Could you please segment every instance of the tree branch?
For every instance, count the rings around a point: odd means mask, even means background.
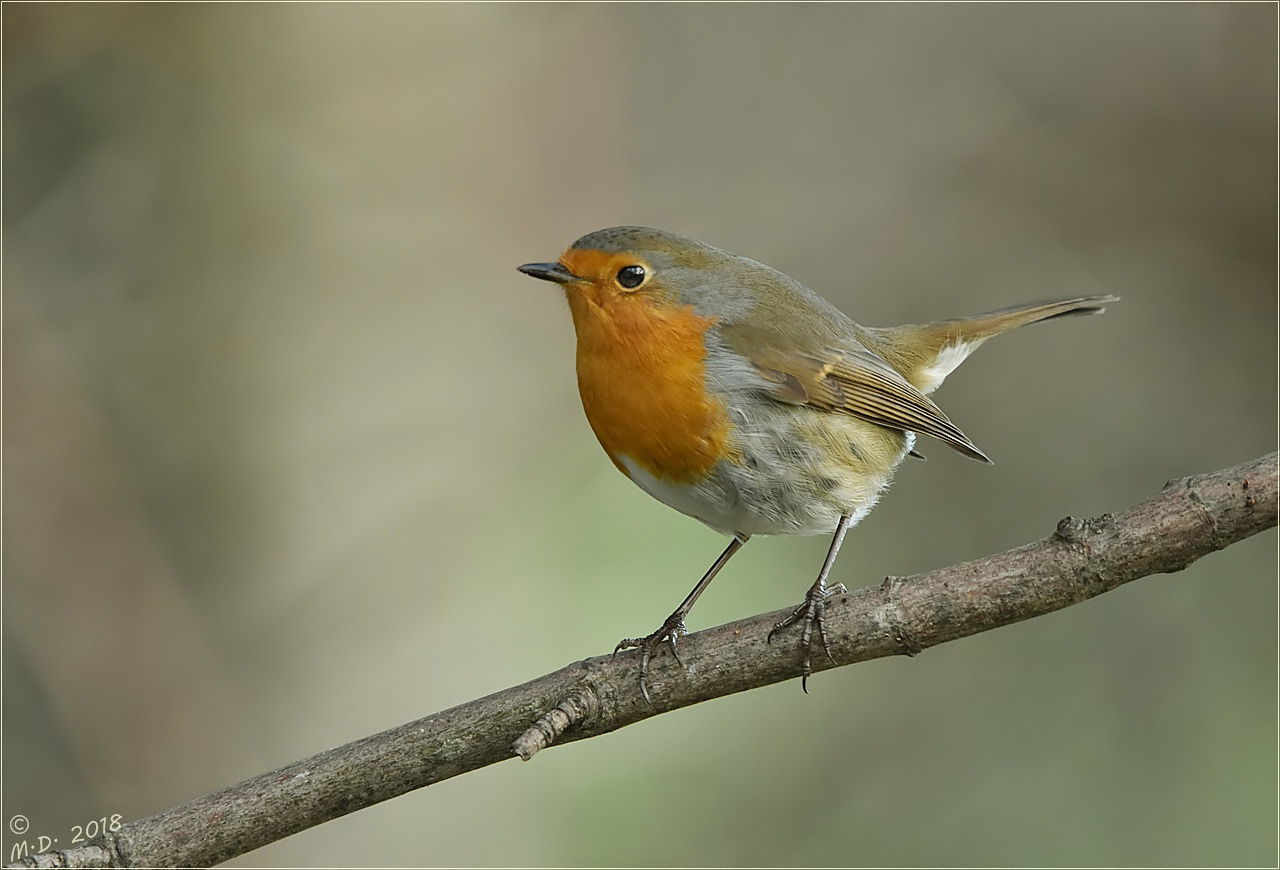
[[[95,845],[28,858],[10,867],[203,866],[215,864],[318,824],[413,790],[517,755],[527,760],[548,745],[600,735],[671,710],[798,676],[799,648],[793,637],[767,646],[765,633],[788,612],[778,610],[687,636],[680,644],[685,669],[664,654],[653,663],[648,676],[653,705],[646,704],[639,693],[636,652],[586,659],[530,682],[320,754],[124,826]],[[1146,575],[1179,571],[1203,556],[1277,525],[1277,453],[1232,468],[1171,482],[1158,495],[1120,514],[1082,520],[1065,517],[1050,537],[1000,554],[913,577],[887,578],[883,584],[858,589],[830,601],[825,616],[832,654],[840,666],[896,654],[914,655],[925,648],[1068,607]],[[815,655],[815,671],[837,666]]]

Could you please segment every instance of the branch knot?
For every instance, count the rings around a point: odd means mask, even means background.
[[[511,744],[512,752],[527,762],[539,751],[553,744],[565,731],[595,715],[599,707],[599,699],[595,688],[588,683],[584,683],[553,708],[540,717]]]

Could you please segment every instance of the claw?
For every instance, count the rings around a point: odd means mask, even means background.
[[[813,624],[816,620],[824,652],[832,663],[836,663],[830,651],[825,624],[825,599],[834,594],[845,594],[847,591],[843,584],[837,583],[829,589],[825,584],[844,537],[853,520],[851,515],[843,515],[838,523],[826,557],[816,580],[806,594],[805,601],[788,616],[773,627],[765,639],[770,642],[774,633],[802,619],[804,624],[801,641],[803,659],[801,672],[802,680],[802,689],[807,695],[807,679],[812,673],[810,654]]]
[[[630,638],[622,640],[615,648],[613,655],[626,648],[640,648],[642,652],[639,678],[641,691],[646,702],[651,703],[647,689],[646,678],[649,661],[664,641],[669,642],[673,656],[679,665],[683,667],[677,648],[677,637],[687,633],[684,622],[684,618],[711,581],[734,553],[743,546],[750,536],[745,534],[736,534],[724,550],[677,609],[668,617],[657,631],[645,638]]]
[[[639,672],[639,682],[642,695],[647,703],[652,704],[647,688],[646,678],[650,661],[664,643],[669,645],[673,656],[682,668],[683,664],[677,649],[677,637],[688,633],[682,618],[677,618],[674,613],[657,631],[643,638],[627,638],[620,641],[613,652],[614,657],[622,649],[638,648],[641,652]]]
[[[802,682],[802,690],[807,694],[807,677],[812,675],[811,652],[813,629],[816,624],[823,651],[832,664],[837,664],[831,653],[825,623],[825,600],[833,595],[844,594],[848,592],[842,583],[828,588],[820,583],[810,589],[804,601],[785,618],[777,623],[766,636],[766,642],[771,643],[773,636],[780,630],[798,622],[803,624],[801,643],[803,657],[801,670]]]

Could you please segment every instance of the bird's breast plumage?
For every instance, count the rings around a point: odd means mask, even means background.
[[[695,483],[705,478],[717,463],[733,454],[730,438],[730,423],[724,403],[707,392],[705,335],[713,319],[699,316],[689,306],[659,306],[639,296],[599,303],[572,289],[569,298],[578,339],[577,370],[579,389],[586,417],[602,446],[620,469],[629,476],[638,468],[655,478],[675,484]]]

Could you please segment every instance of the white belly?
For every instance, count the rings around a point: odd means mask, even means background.
[[[841,516],[850,516],[852,527],[870,511],[891,479],[894,469],[914,444],[915,436],[910,432],[889,460],[867,464],[877,469],[874,473],[862,468],[848,455],[841,455],[838,462],[823,461],[823,452],[796,440],[794,431],[774,433],[781,437],[767,438],[757,427],[755,443],[739,445],[745,458],[740,464],[722,460],[703,482],[679,483],[658,478],[626,455],[618,457],[634,484],[659,501],[727,535],[819,535],[833,532]]]

